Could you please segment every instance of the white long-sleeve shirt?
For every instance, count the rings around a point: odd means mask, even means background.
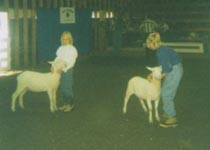
[[[78,58],[78,53],[76,48],[72,45],[64,45],[60,46],[57,50],[56,55],[57,55],[56,59],[60,59],[64,61],[66,63],[66,67],[62,70],[65,72],[69,69],[74,67],[74,66],[76,62],[77,56]]]

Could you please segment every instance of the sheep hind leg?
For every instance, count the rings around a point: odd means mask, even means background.
[[[139,99],[139,100],[144,111],[147,112],[148,111],[144,101],[143,99]]]
[[[16,108],[15,108],[17,97],[19,97],[19,95],[23,92],[25,88],[23,87],[18,87],[14,93],[13,92],[11,105],[11,109],[14,113],[16,110]]]
[[[153,103],[155,103],[155,116],[157,121],[160,122],[160,119],[158,109],[159,101],[161,100],[157,100]]]
[[[147,100],[147,103],[149,111],[149,123],[153,123],[152,112],[152,107],[151,100]]]
[[[20,108],[24,109],[23,97],[24,95],[27,91],[28,90],[24,89],[19,96],[19,104]]]
[[[130,95],[126,95],[124,99],[123,113],[125,114],[127,111],[127,104],[130,98]]]
[[[134,94],[133,86],[131,85],[133,85],[131,81],[131,79],[128,84],[125,96],[124,100],[123,113],[125,114],[127,111],[127,104],[130,98],[130,96]]]

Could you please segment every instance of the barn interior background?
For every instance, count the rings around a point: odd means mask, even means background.
[[[132,50],[138,50],[142,45],[141,31],[139,30],[139,26],[146,16],[149,15],[158,23],[162,21],[166,22],[169,26],[169,30],[167,32],[166,42],[175,42],[179,41],[184,42],[197,42],[202,43],[204,48],[203,53],[208,53],[209,48],[210,14],[210,2],[203,0],[188,0],[182,1],[158,0],[2,0],[0,3],[0,12],[7,12],[9,30],[7,39],[5,39],[1,29],[1,45],[6,42],[8,42],[5,55],[5,47],[1,49],[0,53],[1,67],[6,69],[33,66],[37,65],[40,62],[53,58],[56,50],[60,43],[59,39],[60,35],[63,30],[71,30],[75,40],[75,44],[78,48],[80,54],[101,53],[109,51],[113,49],[113,36],[115,32],[119,32],[122,39],[122,50],[129,51],[132,53]],[[60,18],[61,8],[72,9],[64,15],[73,22],[61,22]],[[120,18],[121,22],[119,26],[116,26],[115,21]],[[71,12],[73,12],[75,18],[71,18]],[[10,65],[7,68],[5,64]],[[11,56],[11,58],[5,57],[7,56]]]

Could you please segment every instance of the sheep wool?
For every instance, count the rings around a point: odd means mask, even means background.
[[[138,97],[144,111],[147,112],[149,109],[149,123],[153,123],[152,112],[152,101],[154,101],[155,105],[155,116],[157,121],[160,121],[158,110],[158,106],[160,98],[161,83],[162,75],[162,68],[159,66],[151,68],[152,67],[148,67],[146,68],[152,72],[151,75],[150,80],[144,78],[139,76],[132,77],[129,81],[127,87],[126,93],[125,95],[123,109],[123,113],[126,113],[127,111],[127,104],[131,95],[133,95],[133,94]],[[147,107],[146,108],[145,102],[147,103]],[[148,106],[148,110],[147,108]]]

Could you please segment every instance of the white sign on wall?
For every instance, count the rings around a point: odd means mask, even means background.
[[[68,24],[75,23],[75,8],[71,7],[61,7],[60,10],[60,23],[63,24]]]

